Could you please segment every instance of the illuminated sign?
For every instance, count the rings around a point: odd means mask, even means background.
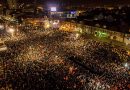
[[[51,11],[57,11],[57,8],[55,7],[51,7]]]
[[[71,11],[71,14],[75,14],[76,12],[75,11]]]
[[[96,31],[95,35],[96,33],[96,36],[103,37],[108,37],[108,34],[100,31]]]

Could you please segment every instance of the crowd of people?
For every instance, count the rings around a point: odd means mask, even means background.
[[[123,66],[123,62],[128,60],[130,58],[127,54],[126,50],[123,49],[117,46],[112,45],[109,43],[105,43],[97,41],[90,39],[83,39],[83,38],[79,36],[75,38],[75,34],[64,32],[60,32],[56,30],[55,30],[53,34],[51,32],[51,35],[46,35],[46,37],[40,37],[31,39],[31,38],[13,43],[9,44],[9,50],[3,54],[4,53],[0,54],[1,56],[1,60],[0,62],[4,62],[5,63],[0,63],[3,68],[3,75],[0,76],[0,90],[5,90],[5,88],[11,90],[127,90],[129,89],[127,85],[130,83],[129,80],[128,68]]]
[[[110,44],[111,43],[104,43],[97,41],[89,39],[85,40],[85,41],[79,38],[79,42],[78,40],[76,40],[76,44],[78,41],[79,45],[68,46],[72,44],[71,43],[67,44],[64,44],[66,47],[69,46],[68,49],[72,50],[68,53],[74,53],[71,55],[73,55],[70,59],[74,61],[78,61],[78,63],[80,63],[84,66],[91,71],[100,75],[104,78],[105,76],[105,78],[109,84],[113,85],[118,83],[119,85],[119,82],[122,83],[122,86],[126,86],[128,84],[124,83],[129,79],[128,75],[129,71],[129,67],[124,67],[123,64],[124,62],[128,61],[130,57],[129,56],[127,53],[127,51],[123,49],[119,46],[115,46]],[[85,44],[82,44],[83,43]],[[113,79],[110,79],[111,78]]]

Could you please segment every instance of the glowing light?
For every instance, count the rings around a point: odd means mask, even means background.
[[[0,51],[6,51],[7,49],[7,47],[5,45],[0,47]]]
[[[125,63],[124,66],[127,67],[128,67],[128,63]]]
[[[13,28],[8,28],[7,32],[11,34],[13,37],[14,35],[14,33],[15,29]]]
[[[51,11],[57,11],[57,8],[55,7],[51,7]]]
[[[46,28],[49,28],[51,26],[48,24],[47,23]]]
[[[80,27],[79,32],[82,33],[83,33],[83,31]]]
[[[45,20],[44,23],[44,27],[45,29],[50,28],[50,24],[48,20]]]
[[[76,40],[80,35],[78,32],[75,37]]]
[[[0,29],[4,29],[4,26],[2,25],[0,25]]]
[[[83,33],[81,28],[79,27],[78,27],[74,29],[76,30],[74,31],[81,33]]]
[[[75,14],[76,12],[75,11],[71,11],[71,14]]]
[[[56,22],[53,23],[54,25],[59,23]]]
[[[127,53],[130,57],[130,51],[127,51]]]
[[[103,37],[108,37],[108,34],[100,31],[96,31],[96,36]]]
[[[9,28],[8,31],[8,32],[13,33],[15,30],[13,28]]]

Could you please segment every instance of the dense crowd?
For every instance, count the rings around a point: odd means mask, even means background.
[[[70,59],[79,63],[83,65],[84,67],[97,74],[100,75],[100,79],[104,77],[108,84],[109,85],[117,85],[117,87],[119,83],[122,84],[118,87],[123,89],[120,90],[125,90],[124,88],[127,87],[127,83],[126,85],[127,80],[129,80],[128,74],[129,70],[127,69],[130,69],[123,66],[123,62],[128,60],[130,58],[127,53],[127,51],[126,51],[119,46],[115,46],[110,44],[111,43],[104,43],[97,41],[87,39],[86,41],[83,41],[84,45],[82,45],[82,41],[83,40],[79,39],[79,44],[81,44],[75,47],[74,46],[76,45],[73,45],[73,47],[68,46],[70,47],[67,48],[73,50],[68,53],[72,53],[73,51],[73,55]],[[63,45],[67,46],[66,44]],[[75,41],[78,42],[78,40]]]
[[[11,90],[128,90],[129,79],[128,68],[123,66],[123,62],[128,60],[129,56],[127,54],[126,50],[123,49],[117,46],[112,45],[109,43],[105,43],[97,41],[90,39],[84,39],[80,36],[75,38],[74,34],[64,32],[52,31],[55,33],[50,33],[48,34],[44,37],[32,38],[34,39],[29,38],[29,40],[23,40],[13,43],[9,44],[9,50],[5,53],[4,54],[0,54],[1,56],[1,62],[3,61],[5,65],[2,66],[2,62],[0,66],[4,67],[4,71],[3,75],[0,76],[0,90],[4,90],[5,88]]]

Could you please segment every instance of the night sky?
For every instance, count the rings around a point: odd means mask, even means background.
[[[100,2],[105,3],[103,2],[108,3],[114,3],[112,2],[116,3],[114,2],[119,3],[121,2],[126,3],[130,2],[130,0],[36,0],[38,2],[42,3],[43,2],[56,2],[60,1],[67,2],[88,2],[89,3]],[[20,2],[31,2],[35,1],[35,0],[17,0]],[[2,0],[0,0],[1,2]],[[3,0],[4,1],[6,0]]]
[[[37,4],[41,4],[45,5],[52,4],[61,4],[65,3],[67,5],[82,5],[80,4],[85,5],[95,6],[98,5],[96,6],[101,5],[113,5],[111,6],[120,5],[126,5],[130,4],[130,0],[21,0],[17,0],[18,3],[23,3],[27,4],[32,3],[33,5],[34,1],[38,2],[37,3]],[[6,0],[0,0],[0,2],[5,4],[6,2]]]
[[[49,2],[47,3],[54,2],[52,3],[56,2],[55,3],[61,2],[70,3],[74,4],[72,3],[82,3],[86,4],[87,3],[89,4],[98,3],[96,4],[101,3],[105,3],[103,4],[108,3],[118,3],[116,4],[121,3],[127,3],[125,4],[130,3],[130,0],[36,0],[38,3],[42,3]],[[24,3],[22,2],[27,3],[31,3],[35,1],[35,0],[16,0],[20,3]],[[5,0],[0,0],[1,1],[7,1]]]

